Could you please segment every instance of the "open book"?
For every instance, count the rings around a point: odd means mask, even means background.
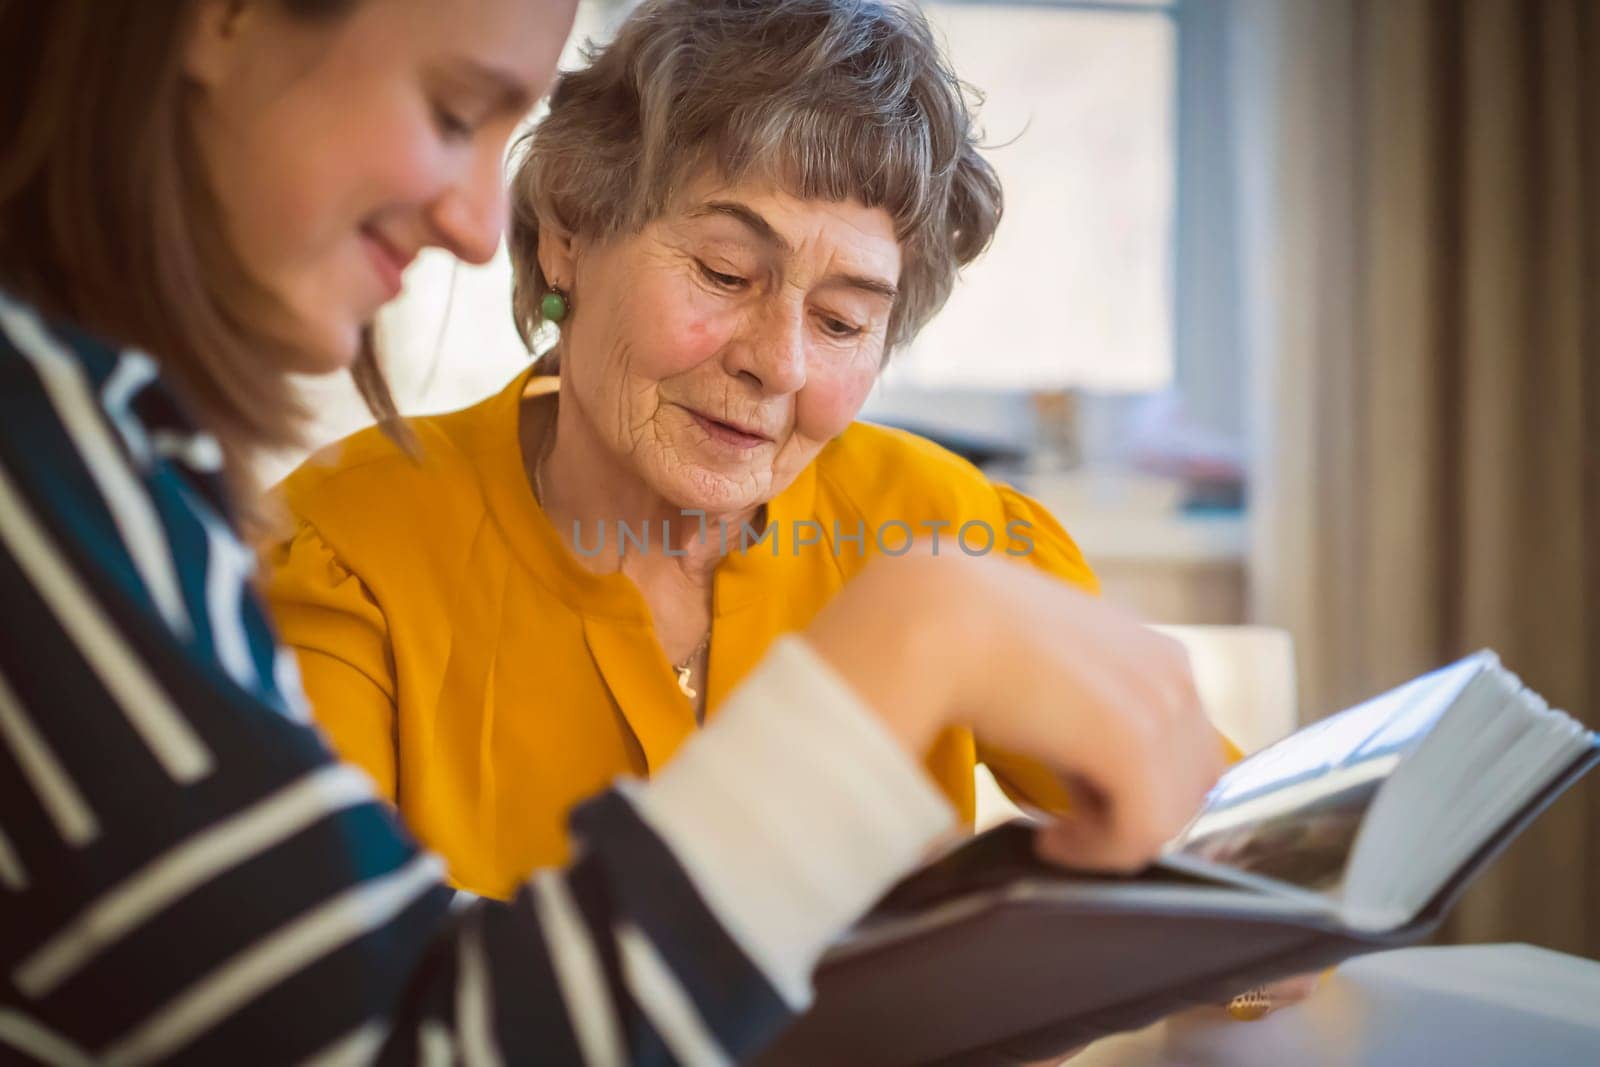
[[[1033,857],[1031,825],[1019,820],[978,835],[901,883],[822,962],[816,974],[817,999],[811,1010],[760,1059],[759,1063],[984,1064],[1043,1058],[1195,1004],[1218,1004],[1262,981],[1318,970],[1356,954],[1418,942],[1436,927],[1467,882],[1563,790],[1600,760],[1600,739],[1524,687],[1490,652],[1481,652],[1307,728],[1233,766],[1210,793],[1200,812],[1147,870],[1132,878],[1101,876],[1052,869]]]

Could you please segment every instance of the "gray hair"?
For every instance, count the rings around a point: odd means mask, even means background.
[[[542,213],[575,234],[601,239],[635,232],[662,215],[685,184],[708,164],[730,183],[760,177],[803,199],[856,200],[889,213],[902,249],[902,272],[888,330],[889,350],[911,338],[945,304],[959,269],[987,248],[1002,213],[1002,190],[994,170],[980,154],[969,92],[944,59],[921,12],[911,5],[870,0],[646,0],[630,14],[609,46],[585,49],[585,66],[562,74],[551,96],[549,114],[526,138],[512,185],[509,249],[515,269],[514,313],[518,330],[529,346],[542,321],[540,301],[548,286],[538,262],[539,218]]]

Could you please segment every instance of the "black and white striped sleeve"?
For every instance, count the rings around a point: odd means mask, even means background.
[[[734,1062],[768,1039],[808,997],[808,973],[823,945],[950,824],[950,811],[922,775],[800,640],[783,642],[711,725],[655,783],[620,785],[574,815],[581,855],[572,868],[533,875],[513,901],[453,909],[438,860],[417,848],[360,772],[335,760],[307,720],[291,667],[249,587],[251,564],[208,487],[220,460],[213,442],[160,412],[166,400],[151,360],[100,346],[0,296],[0,955],[0,1061],[20,1055],[43,1063],[388,1062],[541,1063]]]

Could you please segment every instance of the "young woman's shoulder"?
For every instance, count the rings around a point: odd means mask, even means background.
[[[119,350],[72,323],[49,319],[32,307],[0,289],[0,374],[9,386],[51,372],[61,373],[69,361],[93,388],[101,388],[115,369],[122,355]]]

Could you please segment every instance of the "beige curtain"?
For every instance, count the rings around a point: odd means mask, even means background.
[[[1479,647],[1489,646],[1550,700],[1600,729],[1600,3],[1595,0],[1230,0],[1229,15],[1244,321],[1252,393],[1253,483],[1252,610],[1257,619],[1288,627],[1296,635],[1306,714],[1320,715]],[[1449,936],[1468,941],[1526,941],[1600,958],[1600,775],[1551,809],[1478,883],[1453,918]]]

